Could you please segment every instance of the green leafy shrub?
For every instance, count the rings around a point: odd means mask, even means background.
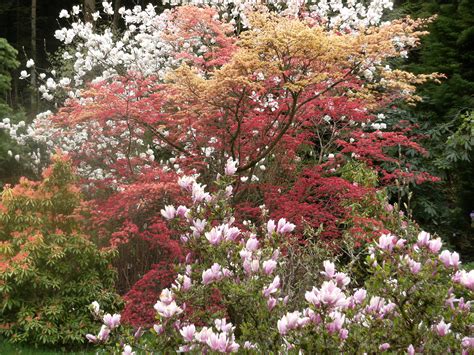
[[[84,335],[92,329],[92,319],[88,307],[91,302],[96,300],[107,304],[115,310],[119,303],[119,298],[113,291],[115,272],[110,265],[114,250],[99,250],[89,237],[81,232],[81,219],[78,211],[81,201],[78,189],[74,185],[74,177],[70,162],[63,157],[55,157],[53,165],[45,172],[43,181],[35,182],[22,178],[19,184],[12,188],[8,187],[3,191],[0,207],[0,287],[2,298],[0,304],[0,333],[14,342],[27,342],[35,344],[74,346],[84,342]]]

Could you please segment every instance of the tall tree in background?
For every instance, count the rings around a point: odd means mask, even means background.
[[[437,19],[429,27],[430,34],[422,40],[422,46],[410,56],[407,69],[416,73],[439,72],[446,74],[447,78],[439,85],[428,83],[421,87],[419,93],[424,99],[417,107],[408,109],[413,119],[419,124],[421,133],[431,137],[426,142],[426,146],[430,152],[430,159],[418,163],[428,167],[444,180],[440,185],[419,187],[414,192],[414,208],[415,218],[430,230],[436,230],[445,236],[460,250],[464,251],[464,257],[474,258],[474,235],[469,214],[474,208],[474,186],[472,185],[474,150],[473,126],[474,122],[470,114],[474,109],[474,0],[460,0],[442,1],[438,0],[424,1],[402,1],[398,11],[416,17],[425,17],[437,14]]]
[[[96,10],[96,1],[94,0],[85,0],[83,1],[84,13],[84,17],[85,21],[90,22],[92,22],[92,12],[93,14]]]
[[[4,125],[2,119],[7,115],[11,115],[12,111],[9,105],[11,94],[11,72],[19,66],[19,63],[17,59],[18,52],[4,38],[0,38],[0,125]],[[13,142],[9,136],[5,131],[0,130],[0,187],[2,186],[2,182],[7,181],[19,171],[17,162],[13,159],[13,154],[9,153]]]
[[[31,0],[31,57],[36,64],[37,56],[36,42],[37,40],[37,0]],[[36,113],[37,109],[37,94],[35,89],[36,87],[36,73],[34,64],[31,68],[30,73],[31,95],[31,111]]]

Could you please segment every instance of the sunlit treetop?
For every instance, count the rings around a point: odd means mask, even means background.
[[[378,25],[381,21],[383,15],[386,10],[391,10],[393,6],[393,2],[389,0],[357,1],[351,0],[346,1],[338,0],[320,0],[316,1],[298,0],[283,1],[277,0],[166,0],[163,2],[172,6],[180,5],[209,6],[216,8],[224,19],[228,19],[234,24],[249,25],[247,13],[253,10],[266,10],[286,16],[300,16],[312,18],[328,28],[341,29],[353,29],[362,26]]]

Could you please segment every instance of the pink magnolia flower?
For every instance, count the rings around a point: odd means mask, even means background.
[[[277,232],[281,234],[290,233],[294,230],[296,226],[294,224],[287,222],[285,218],[281,218],[278,222],[277,228]]]
[[[174,292],[167,288],[162,290],[159,297],[160,301],[166,305],[171,303],[175,298]]]
[[[249,259],[252,257],[252,252],[244,248],[240,250],[239,254],[242,260]]]
[[[229,158],[226,163],[225,170],[225,175],[230,176],[235,174],[237,170],[238,161],[236,159],[235,161],[231,158]]]
[[[277,300],[274,298],[270,296],[267,301],[267,306],[270,312],[271,311],[272,311],[275,306],[276,306]]]
[[[433,239],[428,242],[428,248],[431,252],[435,254],[438,253],[442,246],[442,242],[440,238],[435,238],[437,239]]]
[[[191,278],[185,275],[183,278],[183,282],[182,289],[183,291],[187,291],[191,288],[192,284]]]
[[[256,349],[257,347],[256,345],[248,341],[245,341],[244,345],[244,349],[250,350],[252,349]]]
[[[239,228],[235,227],[229,227],[228,225],[224,225],[223,230],[223,235],[224,235],[226,240],[231,241],[235,241],[240,234],[240,232]]]
[[[189,210],[188,208],[182,205],[180,205],[176,210],[176,214],[179,216],[184,218],[188,212]]]
[[[378,296],[373,296],[370,300],[369,304],[366,308],[366,311],[370,313],[382,313],[382,310],[385,305],[385,299],[382,298]]]
[[[185,326],[179,330],[180,333],[183,337],[186,342],[191,342],[194,340],[194,336],[196,331],[195,325],[193,324]]]
[[[251,263],[252,259],[250,257],[243,259],[243,263],[242,265],[244,270],[247,275],[251,275],[252,273]]]
[[[226,319],[224,318],[220,318],[222,319],[216,319],[214,322],[215,326],[218,331],[229,333],[233,332],[235,328],[232,323],[228,323]]]
[[[201,331],[195,333],[195,339],[199,342],[203,343],[207,343],[207,341],[209,338],[211,334],[213,334],[212,328],[204,327],[201,330]]]
[[[202,277],[202,281],[204,285],[210,284],[211,282],[220,280],[223,276],[222,269],[220,265],[216,263],[214,263],[211,268],[204,271],[203,270]]]
[[[380,314],[383,318],[384,317],[388,314],[392,313],[395,309],[397,304],[390,302],[389,303],[382,307]]]
[[[280,286],[280,278],[277,274],[274,279],[270,285],[265,288],[264,287],[263,294],[266,299],[267,298],[272,294],[278,291]]]
[[[277,328],[280,334],[284,335],[288,333],[288,331],[298,328],[301,314],[298,310],[293,312],[289,312],[280,319],[277,322]]]
[[[450,307],[453,311],[455,309],[454,302],[455,301],[456,301],[454,294],[450,293],[448,298],[446,299],[445,304],[445,305]]]
[[[276,225],[274,220],[269,220],[267,223],[267,229],[268,235],[272,235],[275,231],[276,229]]]
[[[421,269],[421,263],[419,262],[414,261],[414,260],[407,256],[406,257],[407,263],[409,267],[411,272],[414,274],[418,274]]]
[[[197,220],[193,220],[193,226],[190,227],[193,232],[193,236],[198,237],[203,232],[205,228],[207,223],[206,220],[196,219]]]
[[[335,311],[330,314],[330,317],[334,320],[328,324],[327,323],[326,328],[330,334],[338,333],[342,328],[343,325],[345,321],[345,315],[339,312]]]
[[[303,310],[303,315],[308,318],[312,323],[316,325],[320,324],[322,320],[320,315],[319,314],[314,312],[311,308],[307,308]]]
[[[461,285],[462,285],[470,289],[470,290],[474,290],[474,270],[467,272],[464,270],[461,271],[460,281]]]
[[[305,299],[314,306],[318,307],[322,304],[335,308],[346,308],[348,305],[348,301],[345,295],[337,285],[332,281],[324,281],[320,289],[313,287],[312,291],[307,291],[305,294]]]
[[[354,293],[353,298],[353,299],[356,304],[360,304],[365,300],[367,293],[368,292],[364,289],[359,289]]]
[[[339,287],[343,288],[349,284],[350,283],[350,279],[345,273],[339,272],[335,274],[335,280],[338,286]]]
[[[219,334],[211,333],[208,338],[206,342],[207,344],[212,350],[224,353],[233,352],[237,352],[239,348],[239,344],[235,343],[234,337],[224,332]]]
[[[379,346],[379,350],[384,351],[390,348],[390,344],[388,343],[384,343]]]
[[[320,273],[329,279],[333,278],[335,274],[335,264],[328,260],[325,260],[323,263],[324,268],[326,270]]]
[[[310,291],[306,291],[305,293],[305,297],[306,301],[316,307],[318,307],[322,304],[321,303],[319,296],[319,290],[315,287],[313,285],[313,289]]]
[[[391,302],[386,303],[386,300],[381,297],[375,296],[373,296],[370,300],[369,304],[366,308],[367,313],[373,313],[379,317],[382,318],[384,317],[388,314],[393,312],[396,307],[396,304]]]
[[[377,246],[382,250],[388,251],[392,251],[393,248],[396,243],[396,237],[392,235],[388,234],[382,234],[378,241]]]
[[[93,343],[97,343],[98,340],[97,337],[91,334],[86,334],[86,338],[90,341],[89,342]]]
[[[271,259],[270,259],[263,262],[263,270],[266,275],[268,275],[272,274],[272,273],[276,267],[277,266],[277,262],[275,260]]]
[[[210,199],[210,194],[204,190],[205,186],[200,185],[202,184],[194,183],[192,186],[192,199],[194,203],[198,203],[204,201],[209,201]]]
[[[162,325],[158,325],[156,324],[152,326],[154,327],[153,328],[158,335],[162,334],[164,331],[164,327]]]
[[[453,282],[460,283],[461,279],[462,271],[465,271],[463,270],[457,270],[454,275],[453,275],[451,279],[452,279]]]
[[[346,329],[341,329],[339,332],[339,338],[342,340],[344,340],[348,338],[349,331]]]
[[[251,273],[257,273],[259,271],[260,265],[259,260],[255,259],[254,259],[250,261],[250,269]]]
[[[401,248],[405,246],[406,240],[406,239],[401,238],[396,242],[395,246],[398,248]]]
[[[232,271],[226,268],[223,268],[222,271],[222,276],[225,277],[231,277],[233,275]]]
[[[205,233],[205,236],[208,241],[213,245],[217,245],[218,244],[223,240],[222,229],[218,227],[213,227],[211,230],[211,231]]]
[[[194,177],[188,176],[183,176],[178,179],[178,184],[181,188],[190,192],[192,191],[192,187],[196,181]]]
[[[434,326],[434,328],[436,332],[439,336],[444,336],[450,333],[450,328],[451,324],[450,323],[446,324],[442,319],[438,324]]]
[[[144,333],[144,331],[142,327],[141,326],[135,331],[134,336],[135,340],[138,340]]]
[[[104,324],[111,330],[112,330],[120,325],[121,315],[119,314],[114,314],[112,317],[112,315],[108,313],[104,315],[103,320]]]
[[[417,240],[417,244],[420,246],[424,246],[428,245],[428,241],[429,242],[431,237],[430,234],[424,231],[423,231],[419,233]]]
[[[179,314],[183,312],[183,310],[179,307],[177,305],[175,301],[170,302],[172,303],[166,304],[160,301],[158,301],[154,306],[154,308],[158,313],[161,316],[165,318],[170,318],[177,314]]]
[[[227,197],[231,197],[233,193],[233,187],[231,186],[227,186],[225,189],[225,196]]]
[[[187,253],[186,258],[185,256],[185,261],[187,264],[191,263],[192,259],[192,255],[191,253]],[[188,266],[190,267],[189,265],[185,267],[188,268]]]
[[[465,301],[463,297],[461,297],[458,301],[458,306],[459,310],[466,312],[469,312],[471,308],[471,303],[470,301],[466,302]]]
[[[108,340],[110,334],[110,330],[106,325],[102,325],[102,326],[98,334],[97,339],[102,342],[104,342]]]
[[[456,251],[452,253],[447,250],[443,250],[439,256],[439,258],[443,264],[447,267],[451,267],[458,268],[460,263],[459,259],[459,255]]]
[[[131,346],[127,344],[128,345],[124,345],[122,355],[135,355],[135,352],[132,351],[132,347]]]
[[[186,353],[191,351],[196,347],[193,345],[182,345],[178,347],[177,353]]]
[[[328,281],[330,282],[325,281],[322,285],[318,296],[321,302],[332,307],[339,307],[343,308],[347,306],[348,302],[344,294],[341,289],[336,286],[333,281]]]
[[[281,250],[278,249],[274,250],[274,251],[271,258],[273,259],[271,260],[276,260],[274,261],[278,260],[278,259],[280,255],[280,251]]]
[[[247,240],[246,245],[246,247],[245,247],[247,250],[252,252],[257,250],[259,246],[259,242],[255,236],[253,235]]]
[[[463,348],[466,349],[474,349],[474,337],[464,337],[461,343]]]
[[[415,354],[415,350],[412,344],[411,343],[407,349],[407,351],[408,355],[413,355]]]
[[[161,214],[164,218],[169,220],[173,219],[176,215],[176,211],[175,207],[171,205],[167,205],[164,209],[161,209]]]

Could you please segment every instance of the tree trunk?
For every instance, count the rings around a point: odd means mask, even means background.
[[[31,68],[30,73],[31,97],[30,96],[31,111],[34,116],[37,112],[37,98],[36,85],[37,87],[36,78],[36,71],[35,69],[37,58],[37,47],[36,49],[37,33],[36,29],[37,25],[36,23],[37,21],[37,0],[31,0],[31,57],[35,63]]]
[[[119,22],[120,18],[120,14],[118,12],[121,6],[121,0],[115,0],[114,7],[113,25],[113,29],[114,31],[118,31]]]
[[[83,0],[84,16],[84,20],[87,22],[92,22],[93,20],[92,15],[96,10],[96,1],[94,0]]]
[[[20,105],[19,93],[18,89],[19,83],[18,75],[19,71],[15,69],[13,77],[13,84],[12,88],[13,96],[12,103],[11,107],[15,107],[15,108]],[[20,1],[16,0],[16,9],[15,14],[16,12],[15,34],[16,47],[14,48],[18,49],[21,48],[20,41],[20,10],[19,12],[20,5]]]

